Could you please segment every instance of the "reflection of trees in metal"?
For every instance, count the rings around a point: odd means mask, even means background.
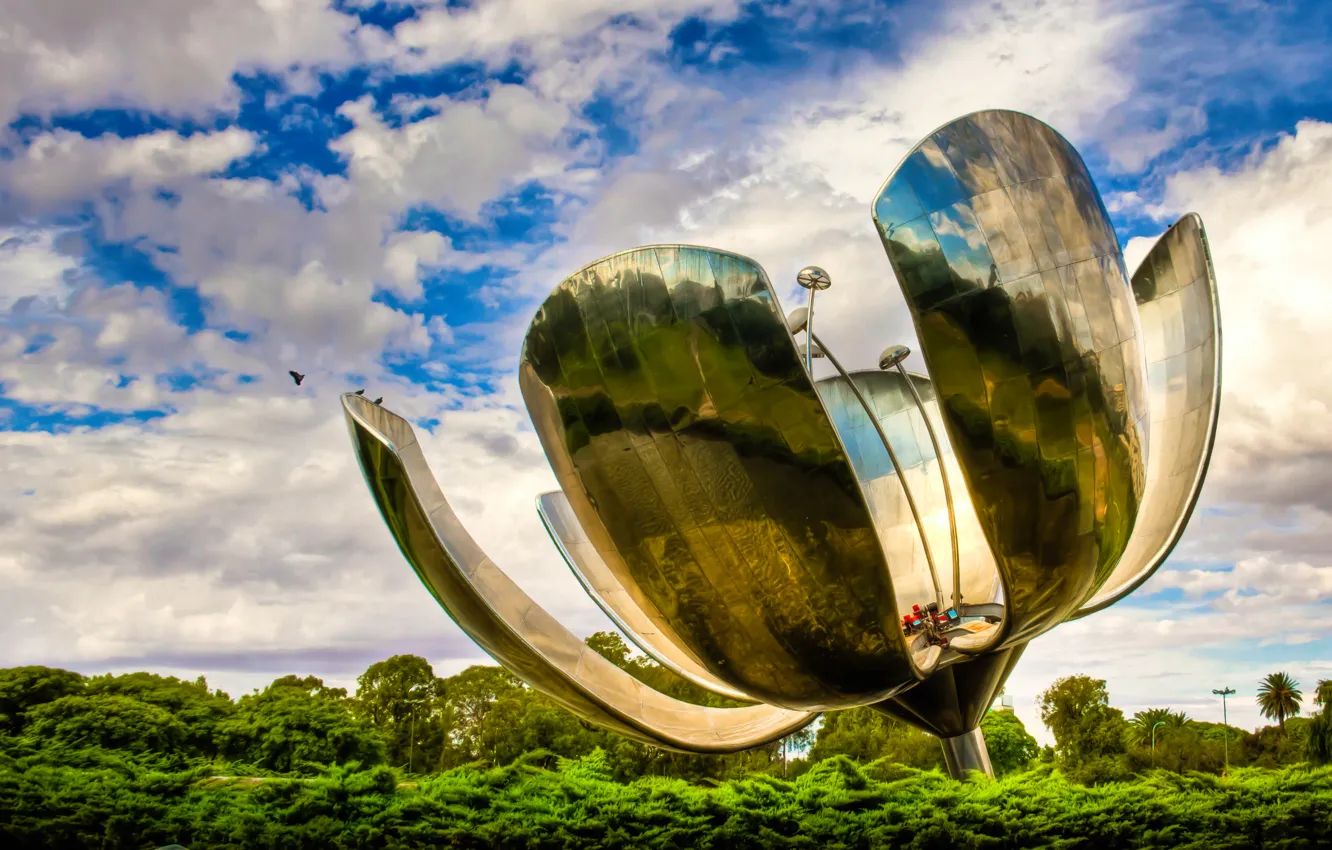
[[[1148,577],[1180,537],[1205,470],[1216,418],[1219,343],[1214,284],[1200,222],[1191,215],[1172,228],[1129,282],[1108,216],[1078,154],[1051,128],[1017,113],[985,111],[952,122],[916,146],[885,184],[873,204],[874,218],[914,319],[929,377],[911,377],[920,399],[907,390],[906,373],[850,372],[815,383],[794,338],[763,270],[754,262],[725,252],[681,246],[643,247],[601,259],[567,278],[542,305],[526,336],[520,369],[522,393],[562,490],[538,501],[547,528],[589,594],[644,651],[695,684],[753,705],[706,708],[677,702],[636,682],[577,641],[500,572],[457,524],[403,420],[350,395],[343,402],[373,491],[407,558],[457,622],[502,663],[585,718],[663,746],[700,751],[733,750],[773,739],[808,721],[812,711],[868,705],[943,737],[951,769],[989,768],[976,725],[1031,638],[1068,619],[1110,604]],[[961,593],[945,644],[901,626],[909,609]],[[956,514],[958,580],[927,565],[924,550],[949,553]],[[957,509],[949,512],[941,486],[947,471]]]

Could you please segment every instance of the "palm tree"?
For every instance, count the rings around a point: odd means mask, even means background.
[[[1151,739],[1151,730],[1159,723],[1170,725],[1173,712],[1167,708],[1151,708],[1136,713],[1131,720],[1129,730],[1131,743],[1141,746],[1147,746]]]
[[[1190,727],[1193,722],[1185,712],[1176,712],[1167,708],[1152,708],[1136,713],[1131,720],[1129,728],[1130,743],[1142,746],[1148,746],[1152,737],[1152,730],[1158,723],[1163,724],[1156,737],[1158,742],[1167,731],[1177,731]]]
[[[1298,683],[1284,672],[1278,672],[1269,675],[1262,680],[1258,689],[1256,701],[1262,715],[1270,719],[1275,719],[1283,732],[1285,719],[1299,714],[1302,694],[1298,689]]]

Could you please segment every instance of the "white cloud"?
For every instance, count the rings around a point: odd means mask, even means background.
[[[1190,598],[1224,591],[1226,600],[1224,607],[1231,610],[1268,608],[1274,610],[1284,603],[1316,603],[1332,598],[1332,566],[1314,566],[1307,563],[1276,563],[1266,556],[1239,560],[1231,570],[1168,570],[1154,580],[1155,589],[1179,588]]]
[[[263,69],[281,76],[293,65],[340,67],[353,59],[351,36],[357,19],[337,12],[324,0],[119,0],[90,3],[80,0],[8,0],[0,24],[0,123],[7,124],[19,110],[46,114],[109,105],[121,105],[177,114],[196,114],[233,107],[238,96],[231,75]]]
[[[581,632],[604,626],[541,532],[530,502],[552,479],[509,379],[496,394],[429,393],[390,374],[380,362],[387,351],[422,351],[465,333],[444,317],[400,313],[372,300],[378,285],[414,300],[436,270],[498,264],[521,271],[506,299],[538,298],[569,271],[609,251],[657,240],[711,244],[759,259],[793,307],[795,270],[813,261],[830,269],[836,286],[819,300],[820,333],[852,367],[871,363],[886,343],[914,341],[909,321],[869,218],[868,199],[907,149],[941,122],[978,107],[1022,108],[1055,125],[1081,146],[1100,145],[1126,167],[1146,161],[1190,125],[1182,113],[1160,134],[1108,136],[1106,116],[1138,93],[1125,45],[1157,22],[1150,7],[1086,3],[990,3],[948,8],[895,65],[856,60],[839,77],[734,91],[653,61],[673,23],[695,12],[726,20],[735,6],[690,0],[663,5],[582,0],[575,4],[494,2],[426,13],[391,34],[361,30],[357,45],[409,70],[460,57],[526,65],[525,85],[482,85],[451,98],[399,100],[398,114],[439,113],[392,127],[363,100],[342,107],[354,128],[334,144],[349,164],[347,177],[294,171],[275,182],[210,177],[258,143],[241,131],[96,140],[49,132],[6,170],[5,187],[34,206],[93,203],[109,240],[171,247],[153,261],[209,300],[210,318],[253,334],[243,345],[211,329],[186,335],[162,292],[132,287],[78,288],[79,252],[60,250],[55,230],[9,229],[0,239],[0,273],[59,320],[40,327],[7,315],[0,329],[0,378],[7,396],[30,404],[124,410],[170,406],[176,411],[146,427],[117,426],[58,435],[0,432],[6,511],[0,511],[0,663],[54,662],[94,669],[171,669],[254,685],[281,672],[312,670],[344,683],[369,661],[395,651],[420,651],[450,670],[482,655],[452,629],[392,546],[357,475],[335,399],[349,373],[366,375],[367,391],[414,420],[441,419],[422,443],[460,514],[496,560]],[[1232,170],[1196,169],[1169,180],[1161,214],[1203,213],[1221,280],[1227,347],[1225,417],[1207,505],[1229,499],[1246,520],[1201,515],[1179,552],[1181,564],[1245,550],[1233,572],[1163,572],[1142,593],[1180,586],[1192,595],[1162,613],[1127,604],[1062,628],[1032,645],[1010,687],[1035,732],[1030,700],[1058,674],[1084,672],[1107,678],[1116,704],[1193,706],[1211,720],[1210,686],[1269,673],[1265,660],[1217,661],[1218,649],[1325,638],[1326,569],[1319,554],[1285,555],[1332,532],[1319,505],[1330,377],[1317,359],[1328,307],[1321,248],[1332,241],[1331,129],[1315,122]],[[0,88],[0,109],[52,110],[121,102],[177,112],[227,107],[235,69],[270,67],[300,86],[316,80],[311,68],[348,61],[349,19],[309,2],[106,5],[77,27],[52,21],[62,4],[28,2],[0,26],[0,72],[32,89]],[[426,203],[475,220],[485,203],[533,178],[584,203],[565,207],[557,245],[542,255],[464,253],[434,232],[394,232],[403,210]],[[598,151],[574,145],[582,102],[619,85],[640,101],[632,118],[641,151],[604,171],[586,166]],[[456,378],[477,364],[510,368],[527,315],[494,315],[476,349],[430,366],[431,374]],[[229,370],[214,388],[172,394],[155,379],[178,368]],[[1254,536],[1299,493],[1298,534]],[[1279,602],[1281,622],[1234,612]],[[321,205],[307,210],[292,194],[310,183]],[[637,11],[639,26],[606,26],[609,17]],[[97,194],[112,182],[127,187],[112,205]],[[129,31],[146,34],[144,51],[125,51]],[[54,337],[40,352],[22,353],[42,330]],[[309,376],[298,390],[283,375],[293,366]],[[1256,725],[1252,709],[1232,707],[1232,718]],[[1131,241],[1130,267],[1151,244]],[[1124,208],[1142,209],[1143,198],[1124,192]],[[177,196],[169,203],[150,190],[164,184]]]
[[[77,261],[55,249],[59,231],[22,228],[0,228],[0,313],[11,310],[20,299],[32,299],[29,303],[44,306],[58,305],[66,299],[70,291],[69,277],[77,267]]]
[[[418,70],[464,60],[483,59],[496,66],[519,56],[534,58],[542,65],[566,59],[573,44],[598,32],[611,18],[632,16],[635,25],[618,34],[631,37],[636,33],[649,32],[656,43],[664,47],[669,26],[691,15],[723,20],[735,15],[735,0],[564,0],[556,5],[538,0],[491,0],[466,7],[429,9],[394,29],[392,44],[366,36],[378,49],[379,55],[390,56],[403,68]]]
[[[4,485],[6,502],[29,489],[21,513],[0,517],[0,543],[6,592],[0,600],[0,643],[6,647],[4,661],[52,661],[94,670],[121,657],[193,658],[197,670],[214,663],[235,668],[246,655],[286,657],[291,670],[302,653],[352,653],[363,665],[387,652],[428,646],[445,657],[475,658],[475,647],[451,635],[446,617],[416,580],[387,535],[358,473],[337,402],[336,386],[267,399],[195,391],[181,407],[187,408],[146,428],[119,426],[61,434],[9,432],[0,436],[4,454],[14,460]],[[596,623],[592,607],[571,591],[577,584],[546,540],[530,496],[553,485],[532,433],[516,429],[519,413],[492,400],[463,409],[440,410],[441,400],[404,385],[380,387],[398,410],[415,417],[437,416],[446,439],[433,441],[427,452],[474,536],[528,588],[578,624]],[[19,622],[21,614],[36,614],[44,627],[36,629]]]
[[[5,164],[1,173],[8,184],[31,201],[46,204],[82,199],[108,184],[126,180],[133,189],[150,189],[188,178],[208,175],[222,170],[233,161],[249,155],[255,150],[256,141],[253,135],[238,128],[184,137],[174,131],[162,131],[130,138],[111,136],[91,138],[63,130],[37,136],[11,161]]]
[[[333,142],[331,148],[347,157],[354,190],[389,199],[398,208],[425,202],[474,218],[483,203],[529,180],[558,176],[571,154],[559,140],[573,118],[566,107],[544,100],[522,86],[500,85],[492,87],[483,101],[445,99],[420,105],[438,106],[440,113],[396,128],[388,127],[374,112],[368,98],[341,106],[339,113],[354,122],[355,128]]]

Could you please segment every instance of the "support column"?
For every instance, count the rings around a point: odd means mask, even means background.
[[[979,771],[990,777],[994,775],[983,734],[979,728],[975,728],[970,731],[958,736],[940,739],[943,749],[946,765],[951,776],[955,779],[965,779],[971,771]]]

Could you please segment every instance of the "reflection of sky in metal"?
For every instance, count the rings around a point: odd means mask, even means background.
[[[814,384],[805,370],[763,270],[746,258],[707,249],[660,245],[613,254],[571,275],[540,307],[524,343],[519,385],[565,500],[543,512],[555,540],[597,602],[651,654],[700,685],[790,708],[815,710],[873,704],[962,745],[1029,640],[1066,620],[1113,577],[1110,595],[1150,574],[1185,522],[1209,449],[1216,373],[1203,370],[1211,309],[1200,229],[1167,233],[1165,254],[1129,287],[1115,236],[1080,157],[1056,132],[1025,115],[993,111],[964,117],[935,132],[906,159],[874,204],[875,218],[913,314],[932,381],[921,380],[926,413],[943,424],[945,456],[935,457],[916,403],[897,373],[873,372]],[[363,464],[387,463],[383,487],[407,468],[410,493],[433,524],[437,546],[412,536],[410,510],[397,518],[397,497],[379,499],[396,537],[441,600],[455,614],[482,599],[492,615],[458,620],[497,658],[590,720],[684,749],[737,747],[800,721],[800,714],[762,706],[725,710],[705,722],[702,709],[648,705],[662,695],[625,698],[623,683],[480,555],[410,451],[393,461],[371,447],[376,429],[395,428],[386,410],[360,410]],[[956,495],[957,549],[964,604],[992,604],[997,619],[942,650],[900,632],[900,613],[953,579],[928,553],[951,553],[940,461],[966,489]],[[1149,466],[1148,421],[1179,446],[1181,456]],[[1150,359],[1168,364],[1159,386],[1150,385],[1138,332],[1159,325]],[[712,736],[738,712],[753,713],[751,727]],[[1187,265],[1195,290],[1182,290],[1172,274]],[[1167,319],[1135,319],[1139,303]],[[939,665],[953,668],[947,681],[930,676]]]
[[[1151,507],[1166,519],[1138,516],[1149,474],[1148,386],[1177,387],[1179,377],[1168,371],[1164,380],[1150,380],[1138,336],[1140,324],[1113,230],[1080,157],[1061,137],[1039,122],[1017,113],[990,111],[967,116],[940,128],[908,155],[874,200],[873,213],[913,314],[935,386],[948,402],[945,423],[972,495],[977,500],[1008,591],[1008,629],[1030,637],[1068,617],[1108,582],[1112,588],[1149,573],[1161,559],[1139,553],[1147,537],[1163,543],[1158,524],[1180,529],[1193,499],[1157,499]],[[1174,490],[1193,493],[1206,457],[1199,438],[1175,465],[1185,470]],[[1076,525],[1077,537],[1060,544],[1054,529]],[[1166,397],[1152,415],[1169,416],[1176,402]],[[1196,316],[1211,317],[1211,307],[1198,302]],[[1211,381],[1196,367],[1194,385]]]

